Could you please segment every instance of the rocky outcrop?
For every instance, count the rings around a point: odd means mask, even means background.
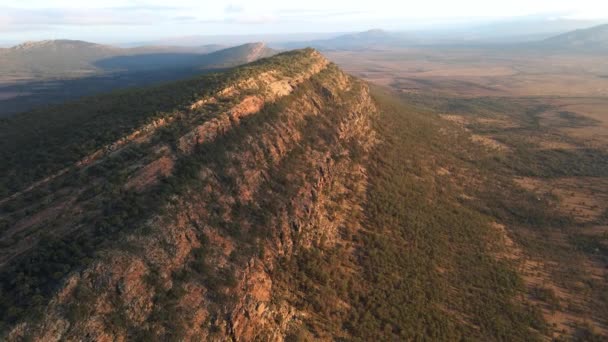
[[[72,273],[45,308],[40,321],[23,322],[13,328],[7,339],[16,341],[26,337],[36,341],[80,340],[87,341],[124,341],[133,339],[246,341],[255,340],[282,341],[290,329],[301,324],[305,313],[292,306],[276,289],[275,269],[278,258],[289,258],[296,249],[339,243],[341,228],[359,229],[360,205],[366,188],[366,173],[361,161],[377,141],[370,121],[376,111],[365,84],[344,74],[314,50],[307,51],[306,68],[296,73],[280,69],[267,70],[230,85],[211,96],[197,101],[190,107],[193,113],[227,98],[237,99],[230,108],[184,132],[176,141],[176,149],[170,149],[161,141],[156,148],[157,156],[137,167],[138,171],[126,181],[125,187],[141,191],[162,179],[172,178],[180,160],[203,159],[191,182],[166,200],[159,211],[152,214],[142,227],[121,237],[119,242],[104,249],[90,266]],[[222,157],[215,159],[202,154],[210,151]]]

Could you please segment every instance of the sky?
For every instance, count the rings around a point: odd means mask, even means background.
[[[350,32],[378,28],[390,30],[409,30],[444,26],[467,22],[486,22],[516,17],[537,16],[541,15],[546,18],[593,19],[608,18],[608,1],[604,0],[381,0],[310,0],[300,1],[278,0],[232,1],[212,0],[122,0],[0,0],[0,42],[19,42],[29,40],[56,39],[79,39],[100,42],[127,42],[151,40],[166,37],[201,35],[281,34],[307,32]]]

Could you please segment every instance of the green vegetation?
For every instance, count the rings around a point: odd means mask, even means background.
[[[594,225],[604,225],[606,213],[600,215],[594,222],[584,223],[558,205],[563,199],[552,193],[536,193],[525,189],[513,182],[513,177],[531,177],[538,182],[558,186],[561,179],[576,181],[592,189],[592,196],[605,194],[605,189],[591,177],[608,178],[608,156],[604,147],[590,148],[586,140],[566,133],[572,129],[596,126],[598,121],[548,105],[549,101],[542,98],[501,98],[443,99],[418,97],[413,99],[431,110],[462,115],[468,122],[464,125],[474,133],[489,136],[507,146],[510,150],[481,153],[472,160],[478,170],[489,170],[492,177],[489,190],[477,189],[472,197],[462,202],[508,226],[512,236],[521,247],[535,259],[543,261],[548,275],[546,281],[560,288],[569,295],[558,303],[553,293],[532,286],[528,294],[544,303],[550,309],[568,313],[586,321],[591,318],[591,326],[605,326],[608,309],[607,285],[605,280],[591,275],[597,271],[588,267],[604,267],[608,261],[608,250],[605,236],[594,232]],[[592,340],[599,335],[583,327],[572,337]],[[576,148],[547,148],[542,145],[543,141],[563,142]]]
[[[455,198],[458,190],[448,191],[452,186],[447,179],[437,177],[431,168],[421,174],[420,169],[430,155],[441,163],[463,166],[456,158],[462,157],[467,142],[463,140],[451,141],[438,134],[439,124],[428,114],[380,92],[376,92],[375,97],[382,109],[378,128],[386,139],[370,168],[369,202],[367,206],[368,232],[364,235],[360,258],[365,280],[370,284],[356,299],[358,314],[352,318],[352,329],[362,340],[379,339],[404,339],[455,340],[474,337],[484,340],[528,340],[537,338],[537,332],[544,330],[544,323],[535,309],[518,302],[516,295],[522,288],[521,281],[509,265],[492,257],[488,243],[495,234],[490,230],[488,218],[459,205]],[[447,189],[437,193],[436,187]]]
[[[126,135],[138,127],[154,119],[169,116],[176,110],[182,110],[191,102],[202,95],[210,93],[222,84],[222,77],[218,75],[207,75],[191,80],[147,89],[123,91],[107,95],[88,98],[64,105],[56,106],[18,115],[0,122],[0,134],[3,138],[0,144],[0,156],[4,161],[0,167],[0,195],[3,197],[20,190],[31,183],[72,164],[105,145],[109,144]]]
[[[45,187],[2,205],[2,214],[13,219],[2,223],[7,229],[16,215],[22,215],[23,204],[44,202],[52,189],[79,188],[87,189],[77,197],[87,212],[81,217],[75,217],[71,227],[42,227],[52,231],[41,238],[41,243],[15,259],[0,272],[0,330],[26,316],[35,315],[68,273],[86,266],[100,249],[115,246],[122,236],[142,228],[146,219],[157,213],[175,196],[202,187],[199,172],[203,166],[215,169],[218,175],[225,175],[227,156],[230,150],[240,149],[246,136],[268,130],[265,124],[275,118],[286,103],[280,102],[270,106],[258,115],[242,120],[239,127],[212,143],[201,146],[194,154],[177,159],[172,176],[142,193],[123,189],[128,167],[151,153],[152,143],[160,140],[171,145],[190,126],[180,120],[160,131],[149,143],[125,149],[84,170],[71,172]],[[7,148],[1,152],[8,159],[2,171],[13,176],[2,181],[21,187],[37,177],[41,177],[116,139],[151,118],[169,115],[182,108],[190,101],[234,82],[272,68],[278,68],[287,74],[301,71],[310,61],[302,57],[311,50],[304,50],[287,53],[221,74],[207,75],[194,79],[160,87],[124,92],[113,96],[97,97],[54,108],[47,113],[50,117],[43,118],[43,112],[28,113],[6,121],[2,132],[15,139],[4,143]],[[215,207],[210,222],[230,230],[231,235],[239,236],[244,241],[252,241],[252,237],[263,235],[265,230],[241,231],[237,225],[227,223],[222,217],[221,207]],[[230,273],[215,274],[211,273],[203,277],[208,283],[217,282],[218,288],[229,285]],[[236,191],[232,178],[223,176],[221,180],[222,191],[229,193]],[[242,247],[242,253],[260,253],[256,245]],[[200,112],[200,120],[208,119],[218,113],[214,112]],[[238,214],[249,217],[252,208],[242,207]],[[39,165],[38,169],[28,172],[28,166]],[[214,199],[199,199],[204,202],[215,203]],[[70,109],[64,118],[61,114],[65,108]],[[45,123],[49,125],[46,130],[41,129]],[[157,112],[164,107],[167,112]],[[221,103],[215,110],[221,110]]]
[[[524,290],[522,282],[510,264],[495,257],[496,233],[490,226],[490,218],[460,204],[458,186],[447,177],[438,176],[432,168],[443,164],[458,169],[472,168],[474,164],[469,154],[476,151],[465,135],[449,136],[438,133],[445,126],[433,113],[374,88],[373,94],[381,110],[376,127],[383,139],[368,164],[369,186],[362,231],[344,231],[348,241],[358,247],[354,255],[347,244],[330,247],[316,246],[310,250],[300,248],[294,258],[283,260],[279,273],[288,288],[297,290],[294,301],[297,307],[313,315],[300,330],[291,332],[292,339],[338,337],[362,341],[379,340],[539,340],[546,327],[538,309],[520,300],[519,294]]]
[[[127,234],[148,234],[153,228],[146,223],[151,216],[160,215],[167,221],[185,214],[202,245],[192,251],[185,266],[172,274],[172,289],[166,290],[156,269],[146,279],[154,289],[155,308],[149,320],[167,330],[166,339],[181,339],[185,333],[179,317],[189,314],[179,305],[189,281],[204,284],[210,316],[206,323],[212,333],[221,331],[215,324],[235,301],[227,293],[238,284],[237,273],[255,256],[265,256],[264,247],[269,238],[292,242],[272,270],[274,301],[288,301],[303,313],[302,326],[290,331],[289,339],[390,340],[428,340],[535,341],[550,331],[537,307],[526,300],[528,295],[558,311],[565,305],[548,286],[528,289],[505,254],[502,238],[493,222],[505,223],[525,251],[551,250],[554,255],[567,250],[539,240],[553,232],[567,231],[574,221],[552,208],[554,198],[539,196],[513,185],[512,176],[552,178],[567,176],[606,176],[608,156],[595,150],[539,150],[530,141],[518,142],[518,136],[541,130],[539,115],[547,106],[503,99],[435,99],[420,97],[401,97],[373,87],[372,94],[381,111],[373,122],[381,140],[370,155],[361,149],[360,142],[339,140],[337,126],[350,111],[349,101],[356,100],[357,84],[341,94],[333,94],[328,87],[335,65],[299,86],[295,93],[265,107],[260,113],[242,119],[238,126],[186,155],[176,151],[177,140],[196,123],[211,119],[231,101],[190,114],[186,108],[191,101],[234,82],[275,67],[289,75],[306,67],[305,50],[278,55],[222,74],[206,75],[175,84],[86,99],[75,103],[25,114],[3,122],[0,134],[12,138],[0,145],[0,155],[8,162],[0,168],[4,196],[16,192],[33,182],[70,164],[155,118],[177,115],[177,120],[159,130],[148,142],[126,148],[85,169],[73,170],[61,178],[2,206],[1,234],[10,229],[15,221],[43,208],[66,189],[78,189],[77,203],[84,208],[82,217],[40,223],[39,231],[47,230],[38,245],[12,260],[0,272],[0,332],[23,318],[35,318],[68,274],[88,266],[101,249],[134,247],[122,238]],[[362,216],[355,210],[338,229],[338,240],[327,243],[327,236],[311,239],[312,248],[298,243],[304,235],[299,220],[312,204],[327,205],[327,220],[344,211],[340,206],[346,198],[363,207]],[[477,124],[467,126],[476,133],[490,133],[514,150],[510,153],[490,151],[471,142],[468,133],[437,117],[438,111],[489,118],[504,112],[515,112],[516,128],[500,129]],[[171,176],[140,192],[123,188],[134,164],[145,164],[159,141],[169,147],[177,158]],[[608,258],[605,237],[569,234],[566,242],[575,252],[602,260]],[[68,318],[85,317],[94,294],[84,286],[75,290],[75,302],[65,308]],[[108,318],[112,326],[127,329],[132,337],[147,340],[159,338],[145,326],[133,327],[120,311]],[[608,310],[605,286],[586,279],[582,284],[597,300],[592,309],[602,315]],[[350,168],[360,163],[366,167],[367,192],[365,198],[350,198],[358,181]],[[334,192],[333,182],[320,194],[315,187],[326,163],[333,165],[330,178],[351,192]],[[298,115],[286,110],[303,98],[322,109],[323,115]],[[205,238],[207,228],[237,246],[229,255]],[[599,338],[592,328],[578,328],[576,338],[591,340]],[[259,183],[250,187],[242,186],[250,170],[260,172]],[[569,125],[580,123],[573,113],[558,114]],[[268,147],[276,141],[282,156]],[[250,200],[241,200],[243,190],[249,191]],[[314,202],[322,195],[327,203]],[[578,280],[574,274],[563,281]],[[183,210],[192,203],[192,212]]]
[[[180,113],[184,114],[192,102],[236,82],[271,69],[277,69],[289,75],[305,69],[310,61],[302,56],[310,53],[310,50],[299,50],[285,53],[222,73],[207,74],[186,80],[149,88],[123,91],[87,98],[63,105],[55,106],[17,115],[13,118],[0,120],[0,158],[4,161],[0,166],[0,197],[4,197],[20,190],[33,182],[69,166],[103,146],[110,144],[148,122]]]

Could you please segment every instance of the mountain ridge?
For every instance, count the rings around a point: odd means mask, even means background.
[[[163,85],[94,97],[20,115],[0,123],[0,194],[0,293],[0,336],[4,341],[120,340],[270,340],[412,340],[424,335],[437,340],[540,340],[549,331],[538,307],[528,300],[515,264],[502,255],[508,253],[503,216],[510,204],[496,204],[495,190],[513,191],[515,209],[539,199],[520,192],[488,163],[493,152],[473,140],[468,131],[442,118],[439,113],[472,109],[418,96],[410,98],[368,84],[343,72],[315,49],[305,49],[277,54],[245,65]],[[548,214],[540,208],[533,218]]]
[[[297,309],[287,302],[273,303],[271,299],[271,269],[277,266],[280,258],[317,243],[334,244],[341,224],[353,221],[343,210],[332,209],[334,220],[327,221],[329,201],[343,192],[345,201],[363,196],[363,169],[347,155],[358,149],[364,156],[375,142],[368,118],[375,110],[365,85],[340,71],[316,51],[308,49],[279,55],[233,71],[226,83],[170,112],[168,116],[156,119],[84,158],[66,173],[40,186],[63,183],[60,179],[90,172],[139,146],[148,152],[114,170],[132,170],[118,184],[128,196],[159,198],[146,210],[128,215],[142,217],[123,224],[141,227],[108,234],[122,236],[119,240],[131,245],[99,243],[100,254],[91,255],[91,262],[65,274],[60,287],[50,292],[49,302],[42,308],[42,321],[26,320],[15,326],[7,336],[8,341],[29,337],[51,341],[85,337],[97,340],[123,339],[132,336],[179,336],[186,339],[231,338],[242,340],[257,338],[279,339],[287,333]],[[89,216],[79,234],[85,234],[87,223],[99,215],[94,211],[74,208],[72,214],[52,219],[62,221],[61,226],[79,225],[78,217]],[[104,179],[90,173],[89,186],[70,192],[79,197],[95,188],[94,184]],[[86,206],[91,208],[107,194],[92,192]],[[168,311],[176,294],[175,308],[182,318],[178,320],[162,313]],[[228,221],[241,222],[241,234],[226,227]],[[16,222],[20,229],[35,230],[36,223]],[[217,216],[213,208],[217,205],[231,212]],[[273,215],[268,206],[287,205]],[[94,237],[100,234],[103,225],[89,231]],[[227,222],[213,222],[228,213]],[[15,291],[3,283],[3,293]],[[13,260],[12,265],[21,269],[25,265]],[[285,191],[294,198],[284,203]],[[195,277],[187,280],[178,274],[190,274]],[[58,198],[50,208],[63,202],[57,193]],[[177,131],[167,136],[170,125]],[[81,238],[69,236],[73,244]],[[249,215],[270,215],[264,219]],[[93,238],[81,240],[89,245]],[[279,187],[290,182],[287,190]],[[221,163],[212,158],[220,155]]]

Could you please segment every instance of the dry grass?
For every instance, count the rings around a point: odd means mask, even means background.
[[[608,207],[608,179],[597,177],[573,177],[549,179],[524,177],[515,179],[516,183],[525,189],[532,191],[540,196],[544,196],[548,194],[557,199],[557,205],[561,212],[565,215],[571,216],[581,223],[588,223],[597,221]]]
[[[558,107],[560,110],[572,112],[595,121],[595,124],[584,127],[570,127],[562,128],[561,131],[567,135],[580,140],[588,147],[595,148],[608,148],[608,98],[566,98],[564,99],[552,99],[546,100],[552,105]]]
[[[509,147],[508,146],[497,141],[491,137],[482,135],[475,134],[471,135],[471,141],[472,141],[485,147],[493,150],[502,151],[508,151]]]

